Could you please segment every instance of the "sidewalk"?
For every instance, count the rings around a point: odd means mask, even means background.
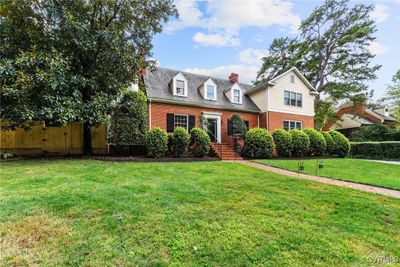
[[[329,184],[365,191],[393,197],[400,198],[400,191],[378,187],[350,182],[327,178],[311,175],[303,174],[299,174],[296,172],[281,169],[253,162],[246,160],[240,160],[236,161],[227,161],[232,162],[243,164],[248,166],[275,173],[294,177],[304,179],[316,181],[324,183]]]

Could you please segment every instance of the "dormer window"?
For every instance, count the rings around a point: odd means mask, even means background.
[[[215,100],[216,98],[215,86],[211,85],[207,85],[206,94],[206,98],[209,100]]]
[[[241,102],[240,91],[239,89],[233,89],[233,102],[238,103],[240,103]]]
[[[180,80],[176,80],[176,95],[185,96],[185,81]]]
[[[210,78],[199,88],[200,92],[204,99],[209,100],[217,100],[217,86],[215,82]]]
[[[185,77],[182,73],[178,73],[173,79],[172,83],[172,87],[173,95],[185,97],[187,97],[188,91],[187,87],[188,87],[187,81]]]
[[[232,99],[230,99],[232,103],[241,104],[242,104],[242,91],[238,83],[236,83],[231,87],[230,98]]]

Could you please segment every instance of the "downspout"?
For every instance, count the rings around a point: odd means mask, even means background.
[[[257,128],[261,127],[260,126],[260,118],[261,112],[258,113],[257,122]]]
[[[149,130],[151,130],[151,100],[149,97],[148,101],[149,100],[148,110],[149,114],[149,119],[148,117],[149,121]]]

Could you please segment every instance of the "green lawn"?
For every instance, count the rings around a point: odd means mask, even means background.
[[[318,169],[318,176],[333,178],[343,180],[393,189],[400,190],[400,165],[382,163],[356,159],[323,159],[324,169]],[[294,171],[298,171],[298,164],[299,160],[294,160],[253,160],[256,162],[271,166]],[[313,160],[304,160],[304,173],[315,175],[317,160],[311,159]]]
[[[196,265],[228,266],[283,265],[307,266],[312,265],[370,265],[372,261],[384,258],[398,260],[400,256],[400,200],[359,191],[273,174],[239,164],[219,162],[177,163],[152,163],[104,162],[85,160],[26,161],[2,162],[0,166],[0,265],[71,265],[75,266]]]

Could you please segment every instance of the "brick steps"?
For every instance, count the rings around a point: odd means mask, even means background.
[[[211,145],[211,149],[214,154],[218,156],[221,160],[239,160],[244,159],[239,155],[237,154],[232,145],[225,143],[216,144],[218,143],[212,143]]]

